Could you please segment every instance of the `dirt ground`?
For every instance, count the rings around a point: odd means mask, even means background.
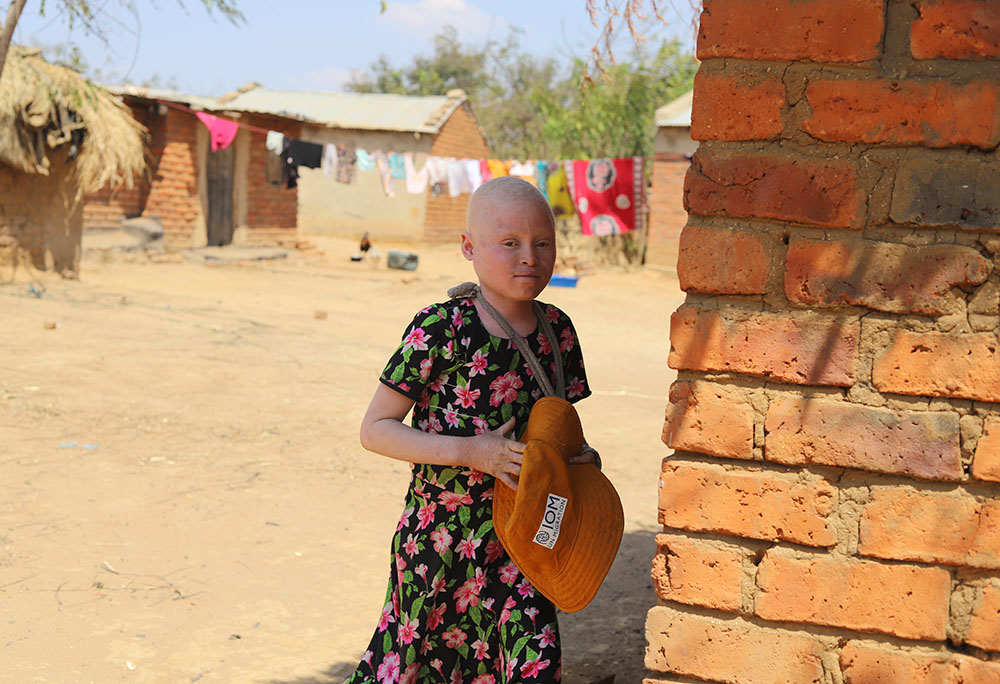
[[[143,258],[87,259],[79,282],[48,278],[0,285],[0,683],[199,683],[337,684],[356,664],[376,626],[389,571],[388,547],[408,480],[408,465],[363,451],[356,432],[380,371],[415,310],[445,298],[445,289],[473,276],[455,247],[421,248],[417,272],[349,262],[352,242],[317,239],[323,255],[244,264],[150,263]],[[656,482],[665,448],[659,438],[671,372],[666,368],[668,318],[683,296],[667,273],[606,268],[581,278],[578,288],[550,288],[540,297],[569,311],[580,334],[594,396],[578,405],[589,441],[599,448],[624,504],[628,524],[620,553],[596,600],[580,613],[560,616],[564,645],[564,681],[577,684],[616,674],[616,683],[641,681],[645,611],[656,602],[648,574],[656,530]]]

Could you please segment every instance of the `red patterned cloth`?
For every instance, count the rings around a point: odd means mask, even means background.
[[[632,231],[639,227],[641,215],[638,211],[637,200],[642,201],[642,173],[643,161],[641,157],[634,158],[577,160],[567,164],[573,197],[584,235],[604,236]]]

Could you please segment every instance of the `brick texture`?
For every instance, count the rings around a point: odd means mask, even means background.
[[[681,289],[687,292],[698,292],[710,294],[763,294],[766,289],[769,270],[776,251],[776,241],[773,237],[731,229],[713,229],[689,223],[685,226],[680,238],[680,258],[678,262],[677,273]]]
[[[906,560],[994,569],[1000,569],[1000,500],[981,503],[968,494],[946,494],[911,490],[893,487],[873,487],[871,502],[866,504],[861,518],[859,550],[863,555],[896,560]]]
[[[786,103],[785,87],[781,80],[775,77],[756,79],[745,73],[734,75],[722,74],[710,75],[699,72],[695,79],[695,93],[692,106],[691,137],[696,140],[761,140],[775,137],[783,131],[781,113]]]
[[[150,120],[151,183],[142,215],[157,217],[162,222],[166,243],[173,248],[191,246],[196,223],[202,212],[198,197],[198,182],[197,127],[202,125],[195,117],[185,112],[168,109],[165,115]]]
[[[815,138],[830,142],[886,143],[900,145],[920,145],[928,147],[973,146],[988,149],[1000,143],[1000,84],[984,81],[976,81],[961,85],[944,80],[913,80],[903,81],[867,80],[820,80],[809,83],[805,94],[813,114],[803,123],[804,130]]]
[[[855,63],[875,59],[880,55],[884,18],[885,0],[843,0],[836,2],[821,0],[704,0],[696,53],[700,60],[722,57],[771,60],[811,60],[819,62]]]
[[[994,582],[983,587],[979,600],[972,613],[968,631],[965,641],[969,644],[991,651],[1000,651],[1000,583]],[[998,681],[1000,681],[1000,664],[997,665]]]
[[[961,398],[992,402],[1000,402],[1000,339],[996,333],[957,335],[935,332],[921,333],[902,330],[896,333],[889,348],[874,361],[873,382],[880,391],[903,394]]]
[[[690,166],[690,161],[678,155],[657,155],[653,162],[652,185],[649,202],[649,222],[645,263],[652,266],[674,268],[677,264],[680,234],[687,221],[687,214],[683,205],[684,178]]]
[[[866,194],[858,184],[854,163],[846,160],[822,160],[788,155],[748,154],[709,151],[702,147],[694,156],[685,183],[684,195],[686,207],[691,214],[773,219],[827,227],[860,228],[866,218]]]
[[[822,662],[822,648],[815,640],[799,633],[763,628],[738,620],[722,620],[684,613],[667,607],[655,607],[647,614],[646,629],[653,646],[647,650],[646,663],[648,668],[706,680],[739,684],[820,684],[827,681]]]
[[[816,476],[799,477],[763,471],[728,470],[718,465],[676,463],[664,460],[660,483],[659,514],[660,523],[674,528],[734,535],[757,539],[790,541],[809,546],[831,546],[837,542],[830,517],[836,504],[837,490],[825,480]]]
[[[952,288],[982,284],[990,274],[990,262],[973,249],[954,245],[935,245],[912,247],[899,244],[864,241],[841,241],[831,240],[793,240],[787,251],[784,283],[786,296],[792,303],[812,307],[835,307],[839,305],[855,305],[895,313],[943,314],[954,307],[957,296]]]
[[[759,567],[757,577],[756,614],[765,619],[835,626],[860,631],[884,633],[910,639],[943,640],[946,634],[951,584],[949,574],[943,569],[847,560],[825,556],[798,557],[792,551],[773,549],[766,553]]]
[[[840,662],[845,684],[990,684],[1000,681],[1000,663],[985,662],[969,657],[944,652],[931,655],[889,648],[857,641],[849,641],[841,652]]]
[[[481,159],[490,157],[486,141],[470,107],[466,104],[457,108],[443,125],[432,143],[430,154],[441,157],[470,158]],[[424,232],[425,239],[442,242],[457,240],[465,226],[465,216],[467,209],[469,196],[464,194],[454,198],[445,193],[437,197],[428,196],[425,215]]]
[[[270,183],[267,176],[267,162],[268,152],[265,145],[266,134],[256,130],[251,130],[247,176],[247,241],[251,243],[277,242],[284,238],[293,238],[296,233],[298,214],[298,189]],[[259,117],[247,121],[261,129],[272,130],[294,137],[301,137],[301,125],[281,119]]]
[[[692,451],[724,457],[748,459],[753,457],[754,411],[744,394],[738,390],[724,385],[701,382],[675,382],[671,387],[662,438],[665,444],[672,449]]]
[[[920,17],[912,24],[910,39],[911,54],[917,59],[944,58],[966,60],[980,60],[1000,58],[1000,15],[993,0],[921,0],[915,4]]]
[[[688,539],[678,535],[661,534],[656,537],[657,552],[653,560],[651,575],[657,595],[662,599],[736,613],[741,606],[741,589],[743,553],[731,547]]]
[[[901,412],[836,401],[788,396],[771,401],[766,415],[764,455],[766,459],[791,464],[818,464],[905,475],[932,480],[960,480],[963,474],[959,441],[959,421],[957,413],[920,412]]]
[[[860,326],[856,320],[840,321],[830,318],[808,315],[793,318],[781,315],[755,314],[747,318],[737,318],[683,304],[671,317],[669,366],[676,369],[743,373],[792,383],[848,386],[854,383],[854,366]]]
[[[995,164],[979,161],[958,161],[928,156],[907,161],[897,169],[891,195],[889,218],[896,223],[911,224],[922,227],[942,227],[1000,233],[1000,205],[994,199],[1000,195],[1000,174],[996,173]]]
[[[973,460],[971,472],[975,478],[996,482],[1000,482],[1000,417],[987,418],[984,424],[984,432],[978,443]]]

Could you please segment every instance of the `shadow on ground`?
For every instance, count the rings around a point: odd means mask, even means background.
[[[584,610],[571,614],[560,613],[559,622],[563,645],[563,683],[568,684],[637,684],[645,674],[643,663],[645,644],[644,626],[646,613],[656,602],[649,571],[652,558],[655,552],[655,536],[659,529],[633,531],[625,534],[618,554],[606,581],[592,603]],[[267,684],[340,684],[356,668],[357,662],[340,662],[313,676],[286,680],[270,680]],[[377,616],[373,616],[373,630]]]

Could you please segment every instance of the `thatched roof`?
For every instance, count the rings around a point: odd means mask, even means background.
[[[11,45],[0,81],[0,162],[26,172],[47,175],[50,167],[49,150],[66,145],[74,162],[77,179],[84,193],[105,186],[131,185],[133,177],[145,169],[145,141],[147,133],[118,98],[98,87],[71,69],[46,62],[38,52]]]

